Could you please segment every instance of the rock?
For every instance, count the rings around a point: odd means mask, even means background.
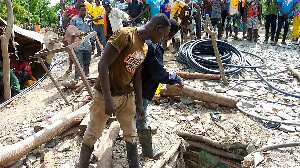
[[[185,116],[179,116],[178,118],[180,119],[178,120],[185,121],[187,120]]]
[[[56,145],[56,143],[54,139],[53,139],[49,141],[45,144],[46,149],[47,148],[54,148]]]
[[[265,159],[264,158],[260,153],[261,152],[257,152],[255,153],[254,154],[254,167],[258,167],[256,166]]]
[[[172,122],[174,121],[167,120],[166,123],[167,126],[173,128],[179,123],[176,122]]]
[[[32,164],[38,159],[36,157],[32,155],[28,155],[27,158],[28,161]]]
[[[62,165],[61,164],[60,168],[68,168],[73,167],[69,164],[66,163]]]
[[[180,100],[180,101],[184,104],[188,105],[194,103],[194,100],[190,98],[186,97],[182,97],[181,95]]]
[[[61,152],[67,151],[70,150],[71,145],[70,142],[66,142],[62,144],[58,147],[58,151]]]
[[[192,116],[188,116],[185,118],[189,121],[191,121],[195,119],[196,118]]]
[[[295,132],[295,127],[293,126],[287,125],[283,125],[283,124],[278,128],[281,130],[285,132]]]

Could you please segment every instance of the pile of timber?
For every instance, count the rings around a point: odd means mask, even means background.
[[[182,131],[177,131],[177,135],[185,139],[188,144],[188,148],[184,155],[185,164],[189,167],[192,168],[206,167],[210,165],[207,164],[216,164],[220,163],[236,168],[241,167],[240,161],[244,160],[246,153],[242,155],[230,151],[246,151],[247,145],[239,143],[229,144],[225,144],[205,136],[193,134],[188,132]]]

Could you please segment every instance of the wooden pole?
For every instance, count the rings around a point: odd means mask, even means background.
[[[181,77],[185,79],[206,79],[217,80],[221,79],[220,75],[212,74],[208,74],[193,72],[195,73],[183,72],[177,72],[176,74]]]
[[[184,96],[189,97],[193,99],[202,101],[206,102],[210,102],[225,106],[230,107],[236,107],[237,102],[238,104],[239,99],[232,97],[227,96],[222,94],[211,92],[205,91],[195,88],[186,85],[181,89],[174,85],[167,85],[166,89],[161,89],[160,94],[162,96]]]
[[[295,69],[293,65],[289,65],[291,66],[288,66],[288,70],[292,73],[292,75],[298,78],[299,80],[300,78],[300,72]]]
[[[67,115],[54,123],[48,126],[42,130],[15,144],[6,146],[0,148],[0,167],[4,167],[8,166],[12,164],[16,161],[20,159],[25,155],[34,149],[46,142],[61,134],[74,125],[80,122],[89,111],[90,104],[87,104],[79,109],[72,113]]]
[[[181,142],[177,142],[169,151],[166,151],[168,152],[152,166],[152,168],[159,168],[163,167],[165,163],[169,161],[172,156],[174,156],[174,155],[178,150],[180,146]]]
[[[204,28],[207,33],[210,34],[212,41],[213,46],[215,54],[216,57],[218,62],[221,78],[224,85],[227,86],[229,85],[225,75],[224,68],[222,64],[222,63],[219,52],[216,40],[216,34],[213,30],[210,19],[208,13],[206,16],[206,22],[208,26],[209,24],[210,28],[210,29],[206,26],[207,25],[203,23]]]
[[[12,4],[11,0],[5,0],[5,2],[7,9],[7,23],[5,33],[0,37],[1,41],[1,46],[3,61],[3,74],[4,92],[4,99],[7,100],[11,98],[10,78],[10,62],[8,50],[9,40],[12,35],[13,31],[13,26],[14,20]]]
[[[97,160],[97,167],[100,168],[111,168],[112,166],[112,158],[113,146],[118,136],[120,129],[120,125],[117,121],[113,121],[115,122],[112,122],[107,133],[103,138],[97,148],[93,153]]]

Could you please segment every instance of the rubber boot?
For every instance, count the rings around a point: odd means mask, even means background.
[[[139,162],[138,151],[137,144],[135,143],[126,142],[127,155],[128,165],[129,163],[129,168],[142,168]]]
[[[252,29],[250,27],[248,30],[248,40],[251,42],[253,40],[252,35]]]
[[[254,35],[253,33],[253,39],[256,44],[258,40],[258,29],[254,29],[254,33],[253,31]]]
[[[87,66],[83,66],[83,70],[84,72],[87,77],[89,76],[89,65],[85,65]]]
[[[152,139],[151,130],[150,128],[148,129],[137,130],[138,134],[139,140],[142,147],[142,153],[148,157],[153,159],[157,159],[165,152],[160,151],[158,152],[154,150],[153,151],[152,143]]]
[[[180,42],[175,41],[174,46],[174,52],[177,53],[179,52],[180,44]]]
[[[89,148],[87,145],[83,144],[82,145],[80,153],[79,163],[78,168],[88,168],[89,166],[90,158],[93,151],[93,148]]]

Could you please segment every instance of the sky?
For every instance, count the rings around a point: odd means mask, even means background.
[[[51,3],[50,6],[54,6],[55,4],[60,2],[60,0],[50,0]]]

